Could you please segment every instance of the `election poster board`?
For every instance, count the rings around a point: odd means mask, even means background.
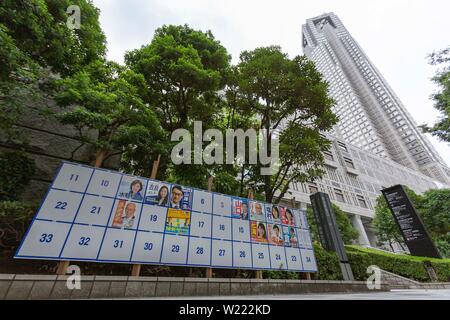
[[[305,212],[299,210],[174,184],[69,162],[63,162],[16,253],[15,258],[24,259],[33,259],[167,265],[227,268],[286,270],[304,272],[316,272],[317,267]]]

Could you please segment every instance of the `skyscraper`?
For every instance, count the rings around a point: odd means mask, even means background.
[[[388,84],[335,14],[329,13],[308,20],[302,27],[303,39],[303,50],[306,56],[315,62],[317,68],[329,84],[330,95],[337,101],[333,111],[339,116],[339,121],[332,131],[325,134],[332,143],[330,149],[324,153],[325,163],[325,173],[323,177],[312,182],[293,182],[283,200],[287,204],[293,201],[303,208],[310,203],[309,196],[318,191],[328,193],[332,201],[348,214],[354,226],[359,232],[358,244],[376,247],[378,242],[372,224],[377,199],[381,194],[381,189],[397,184],[406,185],[418,193],[431,189],[450,186],[450,170],[422,133],[418,129],[414,121]]]
[[[339,139],[384,158],[392,160],[404,166],[422,173],[445,184],[450,185],[450,170],[428,140],[420,131],[412,118],[392,89],[339,19],[334,13],[328,13],[317,17],[309,19],[302,27],[303,50],[306,56],[315,62],[316,66],[330,85],[330,94],[336,101],[334,112],[341,118],[332,134]]]

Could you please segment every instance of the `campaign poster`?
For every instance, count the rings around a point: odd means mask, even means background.
[[[137,212],[137,204],[131,201],[122,200],[118,200],[112,224],[112,227],[126,229],[132,229],[135,225],[136,218]]]
[[[294,227],[290,226],[283,226],[283,232],[284,242],[284,246],[288,247],[292,247],[297,248],[298,246],[298,240],[296,232]]]
[[[256,221],[252,221],[251,224],[251,240],[255,242],[266,243],[268,242],[267,238],[267,227],[265,223]]]
[[[185,187],[180,185],[172,185],[170,194],[169,203],[169,207],[171,208],[185,210],[191,210],[193,195],[193,190],[190,188]]]
[[[292,209],[286,208],[283,207],[281,211],[281,220],[282,224],[291,226],[295,226],[295,220],[294,215],[292,211]]]
[[[189,234],[190,223],[191,223],[190,211],[169,208],[167,215],[165,232],[168,233],[187,235]]]
[[[117,198],[123,198],[141,202],[144,200],[144,195],[146,183],[145,179],[141,179],[134,177],[124,175],[120,184],[118,193]]]
[[[269,240],[270,243],[276,245],[280,246],[283,245],[284,240],[283,237],[283,230],[281,225],[279,224],[268,224]]]
[[[260,202],[256,201],[250,201],[252,200],[249,201],[250,207],[250,214],[251,220],[258,221],[264,221],[264,204]]]
[[[232,217],[244,220],[248,220],[249,215],[248,212],[248,200],[243,198],[233,198],[232,209]]]
[[[279,206],[271,205],[267,205],[266,208],[266,216],[270,216],[270,220],[267,221],[271,221],[274,223],[281,223],[281,214]],[[268,210],[269,208],[269,212]]]
[[[148,181],[148,182],[145,199],[145,203],[147,204],[154,205],[163,206],[167,207],[169,203],[169,195],[170,185],[168,184],[157,181],[150,181],[152,180]]]

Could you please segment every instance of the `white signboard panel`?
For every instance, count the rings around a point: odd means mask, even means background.
[[[315,272],[317,268],[305,213],[299,210],[206,191],[183,186],[72,163],[63,162],[45,198],[16,253],[15,258],[151,264],[157,264],[230,268],[267,269]]]

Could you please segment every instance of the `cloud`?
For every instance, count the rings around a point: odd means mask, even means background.
[[[226,1],[208,0],[126,0],[94,0],[94,4],[101,9],[100,21],[108,39],[108,58],[123,63],[123,56],[126,51],[135,49],[150,42],[156,29],[164,24],[188,24],[195,29],[211,30],[215,37],[225,46],[232,56],[235,64],[238,60],[240,52],[261,46],[278,45],[292,57],[301,54],[301,26],[308,18],[332,11],[340,17],[344,24],[397,94],[418,124],[435,122],[439,114],[432,106],[432,101],[428,98],[436,88],[430,80],[435,69],[427,64],[426,54],[449,46],[448,39],[450,2],[446,0],[427,1],[423,0],[382,0],[372,1],[350,0],[316,0],[312,1],[286,0],[230,0]],[[429,138],[447,163],[450,163],[450,146],[433,138]]]

